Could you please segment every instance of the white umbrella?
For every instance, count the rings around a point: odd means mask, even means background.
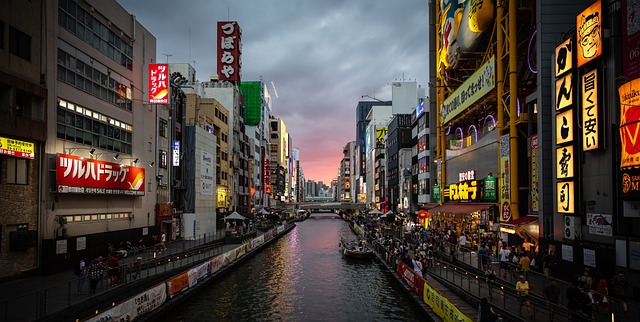
[[[266,210],[264,208],[260,210],[257,214],[263,215],[267,215],[271,213],[270,212]]]
[[[385,216],[390,215],[394,215],[394,212],[390,210],[390,212],[389,210],[386,214],[385,212]]]
[[[370,210],[369,214],[376,215],[380,215],[383,213],[377,209],[375,209],[371,211]]]
[[[234,211],[229,215],[225,217],[224,216],[224,220],[243,220],[247,219],[247,218]]]

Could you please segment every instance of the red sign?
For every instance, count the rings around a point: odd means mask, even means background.
[[[401,261],[398,266],[398,273],[407,284],[420,296],[423,294],[424,282],[421,276],[417,274],[414,270],[406,265]]]
[[[511,213],[510,206],[509,202],[505,201],[502,206],[501,217],[502,221],[509,221],[511,217]]]
[[[220,80],[230,81],[240,83],[241,79],[241,38],[242,32],[237,22],[233,21],[218,21],[217,26],[218,49],[217,56],[217,69]]]
[[[169,104],[168,69],[168,64],[149,64],[148,76],[149,84],[148,82],[149,102],[151,104]]]
[[[140,167],[127,166],[109,162],[92,159],[86,159],[71,155],[62,154],[58,154],[56,161],[56,184],[58,193],[101,194],[128,195],[144,195],[144,189],[145,169]]]

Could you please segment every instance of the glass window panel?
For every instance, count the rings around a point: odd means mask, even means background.
[[[113,214],[106,214],[106,219],[108,220],[113,218]]]
[[[79,130],[76,130],[76,134],[75,141],[79,143],[83,143],[84,132]]]
[[[105,220],[106,218],[106,214],[101,214],[100,216],[100,220]]]
[[[57,138],[64,139],[65,139],[65,129],[64,125],[58,124],[57,127]]]
[[[74,126],[74,120],[75,118],[73,113],[69,113],[69,112],[65,114],[65,122],[63,122],[67,125]]]
[[[75,215],[77,216],[73,216],[75,222],[79,222],[82,221],[82,216],[80,215]]]
[[[75,139],[75,129],[71,128],[72,127],[67,127],[66,130],[66,140],[69,140],[74,141]]]
[[[75,34],[76,32],[76,20],[70,16],[69,17],[67,20],[67,28],[71,33]]]
[[[98,220],[98,218],[99,218],[97,214],[95,215],[91,215],[91,220]]]
[[[57,68],[57,79],[61,81],[65,81],[66,77],[66,69],[60,65],[58,65]]]
[[[92,143],[93,135],[89,132],[85,132],[84,135],[84,142],[82,142],[86,145],[90,145],[90,146],[94,145]]]
[[[69,70],[67,70],[66,75],[66,82],[72,85],[76,84],[75,83],[75,74]]]
[[[89,221],[91,220],[91,216],[89,215],[83,215],[82,218],[83,216],[83,221]]]
[[[84,126],[84,119],[82,115],[75,114],[75,126],[80,129],[82,129]]]

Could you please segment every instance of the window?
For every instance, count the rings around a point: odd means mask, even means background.
[[[28,35],[18,30],[13,27],[10,27],[9,32],[10,32],[9,39],[9,49],[10,53],[28,61],[30,61],[31,43],[31,37]]]
[[[159,155],[160,167],[166,169],[167,167],[167,151],[163,150],[159,150]]]
[[[159,133],[161,137],[167,137],[167,130],[168,124],[167,120],[161,118],[160,120],[159,129]]]
[[[20,184],[24,185],[28,184],[28,160],[16,158],[8,157],[4,159],[6,159],[6,180],[7,184]]]

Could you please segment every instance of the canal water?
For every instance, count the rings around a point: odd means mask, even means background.
[[[375,259],[365,260],[351,260],[341,256],[338,245],[341,236],[353,236],[347,223],[335,215],[327,213],[313,213],[311,218],[297,224],[293,230],[242,264],[236,269],[198,293],[161,320],[166,321],[379,321],[419,321],[417,309],[386,272],[384,266]]]

